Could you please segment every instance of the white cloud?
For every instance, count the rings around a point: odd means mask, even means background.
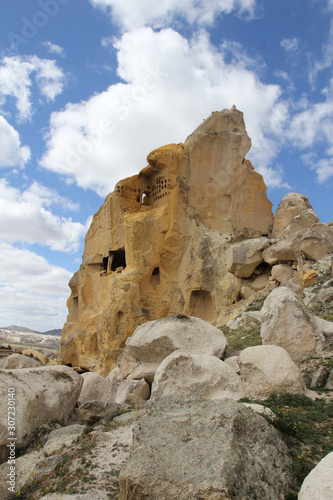
[[[90,0],[93,5],[105,9],[110,9],[114,20],[126,30],[132,30],[147,25],[151,25],[155,27],[159,27],[170,25],[176,17],[181,17],[190,23],[196,23],[200,25],[206,25],[213,24],[214,20],[219,13],[228,14],[232,12],[239,14],[253,15],[256,7],[256,0],[184,0],[180,2],[179,0],[141,0],[133,5],[133,0]]]
[[[64,56],[64,51],[63,47],[60,46],[49,41],[45,42],[42,43],[42,44],[50,53],[55,54],[60,56]]]
[[[49,264],[46,259],[29,250],[16,248],[6,243],[0,243],[0,323],[2,327],[8,324],[21,324],[38,330],[45,331],[49,329],[62,327],[66,318],[66,299],[69,295],[70,291],[67,285],[71,276],[70,272],[63,268]]]
[[[30,119],[33,113],[32,93],[33,85],[35,82],[41,95],[49,101],[53,101],[62,92],[65,78],[61,69],[57,66],[56,61],[47,59],[41,59],[36,56],[15,56],[11,57],[4,57],[0,62],[0,108],[5,104],[8,98],[14,98],[18,114],[19,120],[26,120]]]
[[[65,209],[75,209],[78,207],[68,200],[61,197],[55,190],[51,190],[35,182],[29,188],[22,192],[12,186],[11,188],[3,178],[0,182],[0,217],[1,221],[0,232],[1,239],[10,242],[26,242],[31,244],[35,243],[49,247],[53,250],[68,252],[77,250],[82,238],[87,230],[87,226],[77,222],[73,222],[71,218],[61,217],[52,213],[49,207],[52,205],[57,205]]]
[[[288,53],[292,53],[293,54],[299,50],[299,41],[298,39],[294,37],[294,38],[283,39],[280,43],[282,48]]]
[[[4,117],[0,115],[0,167],[10,167],[17,166],[22,167],[29,161],[30,157],[30,151],[29,147],[25,146],[21,146],[19,134],[7,121]]]
[[[118,73],[124,82],[110,86],[105,92],[95,95],[87,101],[76,104],[68,104],[64,111],[52,114],[47,142],[47,150],[40,163],[46,168],[66,176],[68,180],[86,189],[92,189],[102,195],[107,194],[118,180],[138,172],[146,164],[145,157],[153,149],[167,143],[183,141],[212,111],[229,108],[234,104],[244,112],[248,131],[253,143],[251,155],[255,168],[265,173],[279,146],[274,137],[281,137],[288,111],[287,104],[280,100],[281,90],[278,85],[266,85],[260,82],[254,71],[246,67],[253,62],[237,48],[237,60],[230,63],[225,62],[225,55],[230,56],[230,46],[215,49],[204,32],[189,41],[170,28],[156,32],[149,28],[142,28],[124,35],[115,44],[118,54]],[[281,182],[281,172],[270,170],[271,183],[277,185]]]

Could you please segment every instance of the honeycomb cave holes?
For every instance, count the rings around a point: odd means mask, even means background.
[[[215,308],[213,300],[210,292],[206,290],[199,289],[191,291],[190,302],[190,315],[193,316],[198,317],[206,321],[213,321],[215,318]]]
[[[150,280],[150,284],[153,285],[159,285],[160,283],[160,271],[159,267],[155,267],[152,272]]]

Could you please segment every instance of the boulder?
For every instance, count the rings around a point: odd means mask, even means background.
[[[127,340],[125,349],[118,361],[118,365],[121,373],[124,378],[128,376],[134,379],[138,379],[145,378],[147,382],[152,382],[157,368],[164,359],[176,350],[183,349],[194,354],[207,354],[221,359],[227,346],[226,339],[221,331],[201,319],[182,315],[176,316],[168,316],[162,319],[143,324],[136,329],[132,336]]]
[[[105,423],[109,422],[115,417],[127,411],[128,411],[128,406],[109,402],[96,401],[92,400],[84,403],[79,406],[79,411],[86,425],[92,425],[98,422],[102,421]]]
[[[196,354],[191,354],[185,351],[178,350],[171,354],[161,363],[156,372],[152,388],[151,398],[154,398],[171,394],[197,394],[212,399],[223,399],[227,398],[238,400],[245,397],[245,389],[241,380],[234,369],[228,364],[213,356]]]
[[[291,267],[289,265],[285,264],[278,264],[273,266],[271,270],[271,274],[272,278],[280,283],[283,283],[287,281],[292,277],[293,271]]]
[[[326,340],[318,328],[313,314],[289,287],[285,286],[281,286],[270,293],[266,299],[261,310],[261,335],[263,345],[274,345],[282,347],[287,351],[293,360],[297,362],[303,360],[312,354],[321,352]]]
[[[240,372],[240,368],[238,362],[238,356],[230,356],[230,357],[225,359],[224,362],[234,369],[234,370],[238,375]]]
[[[46,367],[18,369],[12,371],[0,370],[0,380],[1,392],[6,399],[10,388],[15,402],[16,413],[15,418],[16,448],[21,449],[26,447],[30,442],[36,430],[42,425],[53,419],[63,423],[67,421],[77,402],[82,387],[82,378],[71,368],[64,366],[44,366]],[[7,404],[0,407],[0,454],[1,461],[6,460],[8,429],[8,409]]]
[[[279,394],[287,392],[295,394],[304,394],[305,390],[305,386],[302,374],[285,349],[272,345],[248,347],[242,351],[238,359],[241,374],[241,378],[245,386],[247,396],[252,397],[266,397],[273,392]]]
[[[333,322],[331,321],[327,321],[317,316],[314,316],[315,325],[325,340],[327,350],[328,349],[332,349],[333,347]]]
[[[47,457],[53,454],[64,447],[69,447],[78,440],[78,439],[82,434],[85,427],[86,426],[82,425],[76,424],[57,429],[53,431],[49,434],[46,442],[43,447],[43,451]]]
[[[326,367],[322,366],[316,370],[312,377],[311,382],[311,387],[323,387],[329,375],[329,373]]]
[[[333,228],[321,223],[317,223],[312,226],[303,234],[300,243],[300,249],[303,254],[309,259],[316,261],[322,259],[333,252]]]
[[[263,260],[269,264],[272,265],[282,262],[293,261],[297,261],[301,254],[300,249],[300,240],[305,230],[301,230],[288,238],[288,239],[278,241],[274,243],[270,246],[265,249],[262,253]]]
[[[312,500],[316,499],[325,500],[332,500],[333,496],[333,476],[332,472],[333,468],[333,451],[323,458],[304,480],[300,491],[298,497],[299,500]]]
[[[261,417],[241,404],[230,400],[215,401],[199,396],[170,395],[159,398],[151,403],[147,414],[135,424],[133,434],[133,447],[129,458],[119,476],[120,486],[119,500],[151,498],[161,500],[224,499],[251,499],[264,500],[285,498],[290,480],[289,474],[290,462],[288,450],[278,432]]]
[[[15,353],[10,355],[4,359],[4,362],[2,366],[2,369],[15,369],[26,368],[39,367],[43,365],[44,364],[40,361],[34,358],[27,356]]]
[[[318,295],[318,299],[319,301],[324,303],[327,302],[331,302],[333,299],[333,286],[329,286],[331,287],[326,287],[321,289]]]
[[[287,227],[292,219],[300,214],[305,210],[312,209],[312,207],[305,195],[297,193],[287,193],[281,201],[278,206],[275,214],[273,227],[272,232],[272,237],[276,238],[280,235],[283,230]]]
[[[267,274],[261,274],[252,282],[251,286],[253,290],[258,291],[263,290],[268,286],[269,282],[269,275]]]
[[[291,219],[287,227],[283,230],[279,236],[279,239],[284,239],[288,238],[293,234],[305,228],[309,228],[314,224],[319,222],[319,219],[314,210],[309,208],[309,209],[304,210],[298,215]]]
[[[263,260],[261,253],[269,244],[269,240],[266,238],[255,238],[234,244],[229,248],[226,255],[228,272],[232,273],[239,278],[246,278],[252,275],[253,272],[256,268]]]
[[[150,395],[150,388],[148,384],[144,379],[139,380],[127,379],[123,379],[119,385],[116,395],[116,403],[121,404],[126,403],[133,406],[142,404],[149,399]]]
[[[51,365],[58,366],[58,362],[57,361],[50,358],[43,353],[34,349],[28,348],[29,349],[24,349],[22,352],[23,355],[35,358],[37,360],[41,361],[42,364],[47,365]]]
[[[110,382],[95,372],[88,372],[81,375],[83,379],[83,383],[81,391],[79,398],[79,404],[82,404],[84,402],[93,400],[106,401],[112,401],[111,390],[111,386]]]

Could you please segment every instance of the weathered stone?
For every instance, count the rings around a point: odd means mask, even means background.
[[[54,360],[50,358],[41,352],[33,349],[28,348],[30,349],[23,349],[22,354],[26,356],[32,357],[40,361],[41,361],[41,363],[45,365],[56,366],[58,365],[57,361]]]
[[[76,424],[64,427],[51,432],[48,436],[47,440],[43,447],[43,451],[47,457],[64,447],[69,447],[75,442],[76,442],[81,435],[85,426]]]
[[[291,289],[285,286],[281,286],[270,293],[266,299],[261,310],[261,334],[263,345],[271,344],[282,347],[286,350],[294,361],[300,361],[315,353],[320,353],[325,343],[325,339],[318,328],[313,314],[294,293]]]
[[[79,398],[79,404],[82,404],[83,402],[95,400],[104,401],[112,401],[111,389],[111,385],[109,381],[94,372],[88,372],[81,375],[83,379],[83,383],[81,391]]]
[[[80,393],[83,379],[71,368],[64,366],[44,366],[46,367],[18,369],[12,371],[6,370],[0,371],[0,379],[1,393],[8,395],[8,388],[15,388],[16,420],[16,449],[22,449],[28,445],[38,427],[54,419],[60,422],[66,422],[74,408]],[[7,405],[0,405],[0,442],[1,462],[6,459],[8,431],[8,410]]]
[[[300,214],[291,219],[288,225],[282,232],[279,236],[279,239],[286,239],[297,232],[305,228],[309,228],[314,224],[319,222],[319,219],[313,209],[305,209]]]
[[[333,497],[333,477],[332,473],[333,467],[333,451],[323,458],[304,480],[300,491],[298,497],[299,500],[312,500],[316,499],[325,500],[331,500]]]
[[[314,374],[313,375],[311,381],[311,387],[323,387],[329,375],[329,373],[326,367],[322,366],[323,367],[318,368]]]
[[[255,269],[263,260],[261,253],[269,244],[269,240],[266,238],[257,238],[237,243],[232,245],[226,253],[228,271],[240,278],[250,277]]]
[[[317,281],[318,275],[318,270],[312,269],[308,271],[301,272],[301,284],[303,288],[305,288],[310,285]]]
[[[276,264],[280,262],[292,261],[296,261],[301,254],[300,249],[300,241],[303,234],[305,230],[301,230],[293,235],[289,238],[285,240],[281,240],[265,249],[262,253],[263,260],[269,264],[272,265]]]
[[[195,354],[191,354],[185,351],[178,350],[171,354],[161,363],[156,372],[153,384],[151,397],[154,398],[171,394],[194,394],[203,396],[212,399],[223,399],[227,398],[238,400],[245,397],[245,389],[241,380],[233,368],[216,357],[205,355]]]
[[[221,324],[226,308],[237,300],[241,284],[239,279],[226,270],[225,252],[230,240],[246,227],[247,234],[269,235],[273,219],[271,205],[266,196],[266,189],[262,178],[244,158],[251,144],[246,132],[242,113],[235,108],[211,114],[183,144],[171,144],[157,149],[148,155],[148,165],[139,174],[119,182],[95,216],[86,236],[82,265],[70,282],[71,295],[68,301],[68,320],[63,330],[59,361],[96,371],[104,376],[114,367],[127,339],[140,324],[172,314],[186,314]]]
[[[238,362],[238,356],[232,356],[230,357],[225,359],[224,362],[233,368],[238,375],[240,372],[240,368]]]
[[[259,275],[252,283],[251,286],[253,290],[258,291],[263,290],[268,286],[269,282],[269,275],[267,274],[261,274],[263,275]]]
[[[318,295],[318,299],[319,301],[324,303],[327,302],[331,302],[333,299],[333,286],[330,287],[324,288],[323,287],[320,291]]]
[[[118,361],[118,366],[123,377],[129,377],[135,379],[145,378],[147,381],[152,382],[156,371],[161,362],[175,350],[182,349],[194,354],[206,354],[222,358],[224,352],[227,346],[226,340],[222,332],[213,326],[198,318],[184,316],[184,314],[179,316],[169,316],[160,320],[153,321],[142,325],[137,328],[131,337],[127,340],[125,349]]]
[[[149,399],[150,395],[150,388],[148,384],[144,379],[139,380],[127,379],[123,379],[118,388],[116,396],[116,403],[122,404],[126,403],[130,405],[136,405],[141,404],[145,401]]]
[[[331,390],[333,390],[333,369],[332,369],[326,382],[325,388]]]
[[[305,391],[305,386],[302,374],[285,349],[274,345],[259,346],[249,347],[243,350],[240,355],[238,360],[241,373],[241,378],[245,386],[247,396],[254,397],[266,397],[272,393],[283,393],[287,392],[295,394],[303,394]]]
[[[79,411],[82,417],[87,425],[91,425],[96,423],[100,421],[107,422],[111,421],[114,417],[120,415],[128,410],[128,406],[109,402],[96,401],[92,400],[84,403],[79,406]]]
[[[312,207],[308,200],[308,198],[304,195],[296,193],[287,193],[279,204],[275,214],[273,227],[272,232],[272,236],[275,237],[279,236],[283,230],[287,227],[292,219],[300,214],[305,210],[312,209]]]
[[[2,366],[2,369],[11,369],[28,368],[44,366],[42,362],[34,358],[14,353],[16,354],[9,355],[7,358],[6,357]]]
[[[171,395],[162,397],[151,403],[147,414],[140,419],[134,427],[134,443],[130,457],[120,475],[120,500],[149,498],[162,500],[223,499],[247,499],[254,498],[261,500],[285,498],[290,480],[289,475],[290,460],[287,448],[277,431],[260,416],[240,403],[229,400],[215,401],[196,396]]]
[[[285,264],[279,264],[274,266],[273,266],[271,270],[271,274],[274,280],[278,281],[279,283],[283,283],[291,278],[293,271],[291,267],[289,265]]]
[[[316,261],[322,259],[328,255],[333,252],[333,228],[331,228],[325,224],[319,223],[315,224],[304,233],[300,241],[300,249],[305,256],[309,259]]]

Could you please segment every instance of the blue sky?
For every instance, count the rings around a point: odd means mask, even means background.
[[[256,170],[263,174],[274,209],[285,194],[290,191],[306,194],[322,222],[332,219],[333,155],[333,0],[154,0],[12,0],[0,6],[0,326],[19,324],[42,331],[62,327],[67,315],[66,300],[69,295],[68,280],[80,265],[84,239],[91,218],[120,179],[136,173],[146,165],[146,155],[155,148],[168,143],[183,141],[212,111],[229,108],[234,104],[243,112],[252,147],[248,155]]]

